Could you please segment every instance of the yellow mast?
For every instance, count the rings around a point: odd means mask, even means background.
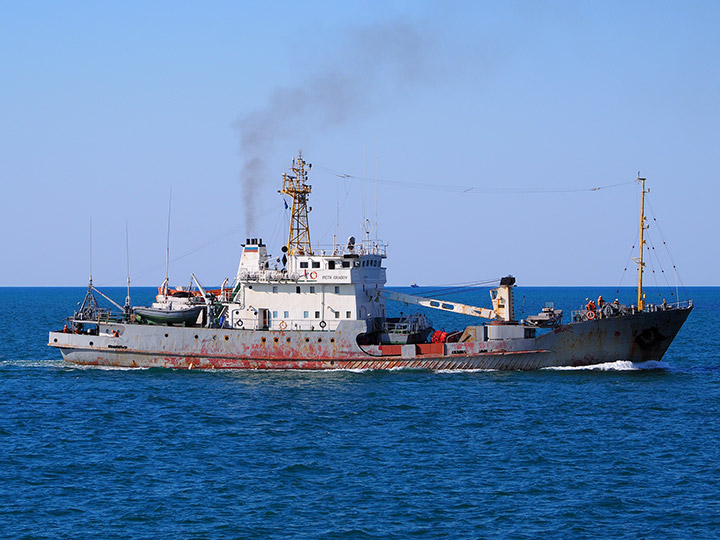
[[[637,181],[641,183],[640,225],[639,248],[639,257],[635,260],[638,264],[638,300],[637,305],[638,311],[643,311],[645,304],[644,300],[645,296],[642,289],[644,266],[645,264],[643,259],[645,242],[644,239],[644,231],[650,226],[646,224],[646,219],[644,213],[644,195],[650,191],[645,189],[645,183],[646,179],[638,176]]]
[[[293,200],[291,214],[291,220],[287,247],[289,255],[312,255],[310,238],[307,199],[311,191],[311,186],[306,184],[307,174],[305,167],[309,170],[312,166],[302,159],[302,155],[300,151],[298,157],[293,159],[293,165],[291,170],[295,173],[294,176],[283,173],[283,189],[279,192],[289,195]]]

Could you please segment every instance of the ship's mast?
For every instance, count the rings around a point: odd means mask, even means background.
[[[643,282],[643,275],[645,263],[643,259],[644,253],[644,247],[645,243],[644,238],[644,232],[649,226],[646,222],[644,211],[644,195],[650,191],[645,189],[645,183],[646,179],[638,176],[637,181],[641,183],[640,225],[639,246],[639,255],[637,260],[638,266],[638,300],[637,305],[638,311],[643,311],[645,303],[644,300],[644,295],[642,286]]]
[[[311,164],[306,163],[302,157],[302,152],[299,152],[298,157],[293,159],[292,169],[294,176],[283,173],[283,187],[281,192],[290,196],[293,200],[291,214],[291,220],[287,247],[289,255],[312,255],[310,237],[307,200],[312,188],[306,183],[307,175],[306,165],[309,171]]]

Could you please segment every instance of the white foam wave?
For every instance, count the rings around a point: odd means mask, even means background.
[[[0,367],[12,367],[35,368],[61,367],[65,366],[63,359],[55,359],[41,360],[6,360],[0,361]]]
[[[138,371],[152,369],[148,367],[136,367],[114,366],[85,365],[67,364],[63,366],[68,369],[77,370],[88,370],[111,371]]]
[[[443,369],[433,370],[434,373],[445,374],[451,374],[472,373],[478,373],[495,372],[500,370],[494,369],[482,369],[476,368],[478,369]]]
[[[549,370],[568,370],[572,371],[577,370],[606,371],[628,371],[647,370],[670,369],[670,365],[665,362],[659,361],[650,361],[637,363],[629,361],[616,361],[607,363],[585,366],[580,366],[576,367],[570,366],[548,367],[542,369]]]

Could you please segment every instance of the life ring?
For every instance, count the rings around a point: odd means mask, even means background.
[[[283,330],[287,328],[287,324],[284,320],[279,323],[279,327],[282,331]]]
[[[317,273],[316,271],[312,271],[310,274],[310,279],[314,279],[313,280],[317,278]]]
[[[326,326],[326,323],[323,319],[319,324],[319,325],[323,330]]]
[[[586,315],[587,319],[590,320],[594,320],[596,316],[595,312],[593,311],[588,311]]]
[[[235,326],[239,328],[243,327],[243,323],[242,319],[238,319],[235,324]]]

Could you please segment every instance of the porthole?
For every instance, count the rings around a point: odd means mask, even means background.
[[[266,338],[264,337],[260,339],[262,340],[261,341],[263,344],[266,343]]]
[[[197,340],[199,337],[200,336],[196,335],[193,337]]]
[[[89,343],[90,346],[93,346],[94,344],[91,340]]]
[[[306,337],[305,340],[306,343],[309,342],[309,338]]]
[[[331,343],[334,343],[335,341],[334,337],[333,339],[332,337],[330,340]]]
[[[318,343],[322,342],[322,338],[319,338],[317,339]]]
[[[286,340],[287,343],[290,343],[291,342],[291,338],[288,337]]]
[[[224,340],[227,341],[229,340],[229,336],[225,335],[227,336],[224,336]]]
[[[166,338],[170,336],[168,335],[170,334],[166,333],[164,335]]]
[[[54,341],[56,344],[58,340],[57,339],[56,337],[54,340]]]
[[[276,337],[273,339],[274,343],[278,343],[279,342],[279,338]]]

